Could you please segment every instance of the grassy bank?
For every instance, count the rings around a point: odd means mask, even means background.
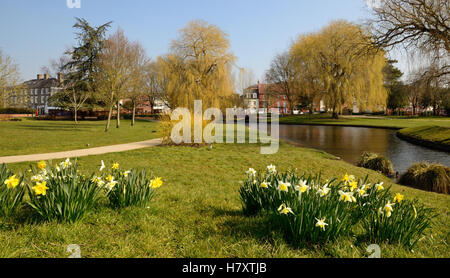
[[[426,125],[428,126],[423,126],[410,128],[406,128],[398,131],[398,136],[403,139],[410,141],[413,143],[424,145],[433,148],[450,152],[450,127],[432,126]]]
[[[408,198],[417,198],[428,206],[436,209],[440,216],[433,221],[433,229],[418,244],[412,252],[396,245],[381,244],[381,257],[446,257],[450,256],[449,239],[449,220],[450,197],[392,184],[389,179],[370,170],[359,168],[339,160],[323,152],[282,144],[278,153],[274,155],[259,155],[260,148],[256,145],[216,145],[212,148],[170,147],[157,147],[123,153],[79,158],[80,166],[91,171],[98,169],[101,158],[109,165],[116,160],[124,168],[136,167],[150,169],[155,175],[163,177],[164,183],[149,209],[128,208],[119,212],[103,206],[99,207],[80,222],[75,224],[42,223],[30,224],[26,218],[15,221],[0,220],[0,257],[67,257],[66,248],[69,244],[81,245],[81,256],[86,257],[282,257],[365,257],[368,244],[355,237],[347,238],[333,244],[296,249],[287,244],[278,231],[272,231],[263,217],[248,218],[243,215],[239,198],[240,181],[246,179],[245,171],[250,167],[261,170],[271,163],[275,164],[280,172],[294,168],[298,172],[322,172],[324,178],[341,177],[347,172],[361,178],[370,173],[370,182],[383,181]],[[26,169],[28,163],[8,165],[16,171]]]
[[[129,120],[122,120],[120,129],[115,128],[115,122],[112,122],[110,132],[104,133],[105,121],[84,121],[80,122],[76,125],[70,121],[48,121],[24,120],[20,122],[0,122],[0,129],[2,133],[0,137],[0,156],[43,153],[87,148],[140,141],[156,138],[160,136],[158,133],[158,124],[145,121],[137,121],[135,126],[131,127]]]
[[[398,129],[423,126],[426,125],[432,125],[450,128],[450,117],[408,117],[386,116],[375,116],[369,117],[361,116],[341,116],[338,120],[332,119],[330,115],[326,114],[322,114],[320,115],[297,115],[282,117],[279,119],[281,124],[317,125],[330,125],[351,126],[372,127],[376,127]]]

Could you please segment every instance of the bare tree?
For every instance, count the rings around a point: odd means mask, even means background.
[[[20,90],[19,85],[20,74],[18,65],[14,63],[13,59],[9,55],[3,54],[0,48],[0,107],[5,106],[9,103],[9,93],[15,90]]]
[[[131,61],[130,65],[131,69],[129,80],[128,98],[130,98],[132,105],[132,120],[131,125],[135,126],[136,107],[140,99],[141,100],[145,93],[147,82],[147,74],[146,70],[150,62],[149,58],[147,56],[143,47],[137,42],[133,42],[130,47],[130,55]]]
[[[266,74],[266,81],[270,84],[268,87],[268,92],[279,93],[279,88],[281,88],[284,94],[289,105],[290,113],[293,114],[294,104],[295,99],[297,99],[297,94],[296,85],[298,80],[296,75],[294,57],[288,52],[276,55],[271,64],[270,68]]]
[[[392,47],[400,45],[404,46],[409,50],[419,50],[423,52],[432,53],[434,57],[433,65],[439,65],[439,71],[433,71],[436,77],[450,74],[449,56],[450,50],[450,1],[446,0],[381,0],[379,6],[373,8],[374,16],[369,23],[374,27],[373,32],[375,36],[377,44],[382,47]]]

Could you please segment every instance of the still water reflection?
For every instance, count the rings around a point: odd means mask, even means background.
[[[436,151],[409,143],[398,138],[395,130],[371,128],[350,127],[328,126],[285,125],[280,125],[280,138],[295,142],[301,146],[318,149],[322,150],[339,157],[348,162],[354,164],[359,158],[364,151],[378,153],[386,156],[392,161],[395,170],[401,173],[405,172],[413,163],[422,161],[435,162],[450,166],[450,154],[445,152]]]

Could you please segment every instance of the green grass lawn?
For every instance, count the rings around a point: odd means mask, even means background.
[[[410,117],[392,116],[384,117],[386,116],[372,117],[356,117],[340,116],[339,120],[332,119],[330,115],[324,114],[319,115],[297,115],[282,117],[280,119],[280,123],[285,124],[297,124],[330,125],[356,126],[379,127],[393,128],[398,129],[422,126],[427,125],[432,125],[446,127],[450,127],[450,117]]]
[[[431,126],[423,126],[403,129],[399,132],[403,135],[409,136],[417,139],[446,145],[450,147],[450,128],[446,127],[435,126]]]
[[[89,144],[89,148],[123,143],[127,143],[146,140],[160,137],[157,123],[142,121],[137,121],[135,126],[131,127],[129,120],[121,120],[121,127],[117,129],[113,120],[109,133],[104,132],[106,121],[85,121],[79,122],[76,126],[73,121],[42,121],[27,119],[20,122],[0,122],[0,129],[2,133],[0,137],[0,156],[4,156],[53,152],[88,148],[87,144]]]
[[[322,173],[325,179],[334,176],[342,177],[346,172],[362,178],[369,173],[371,182],[382,181],[393,186],[394,192],[400,192],[408,198],[417,198],[430,207],[434,207],[439,215],[433,222],[433,227],[411,252],[397,245],[381,244],[381,257],[449,257],[449,220],[450,197],[392,184],[388,178],[369,170],[356,167],[323,152],[282,144],[278,153],[274,155],[260,155],[258,145],[214,145],[213,149],[184,147],[157,147],[121,153],[79,158],[80,166],[91,171],[97,170],[102,159],[110,165],[117,160],[123,168],[137,167],[150,169],[155,175],[163,177],[164,184],[148,209],[128,208],[118,212],[102,205],[77,224],[40,223],[28,224],[27,217],[14,221],[0,220],[0,257],[67,257],[66,248],[69,244],[81,245],[81,256],[86,257],[254,257],[366,257],[367,242],[360,242],[355,238],[347,238],[327,245],[296,249],[287,244],[279,232],[270,230],[269,225],[263,217],[245,217],[242,213],[238,190],[246,176],[245,171],[250,167],[261,170],[271,163],[275,164],[279,171],[294,169],[299,173],[305,172]],[[29,167],[27,163],[8,165],[17,172]]]

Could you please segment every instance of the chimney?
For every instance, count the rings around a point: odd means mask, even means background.
[[[44,74],[44,79],[46,80],[50,78],[50,75],[48,74]]]
[[[43,75],[41,74],[37,74],[37,80],[42,80],[43,79]]]
[[[61,83],[63,83],[63,73],[62,72],[58,72],[58,81]]]

